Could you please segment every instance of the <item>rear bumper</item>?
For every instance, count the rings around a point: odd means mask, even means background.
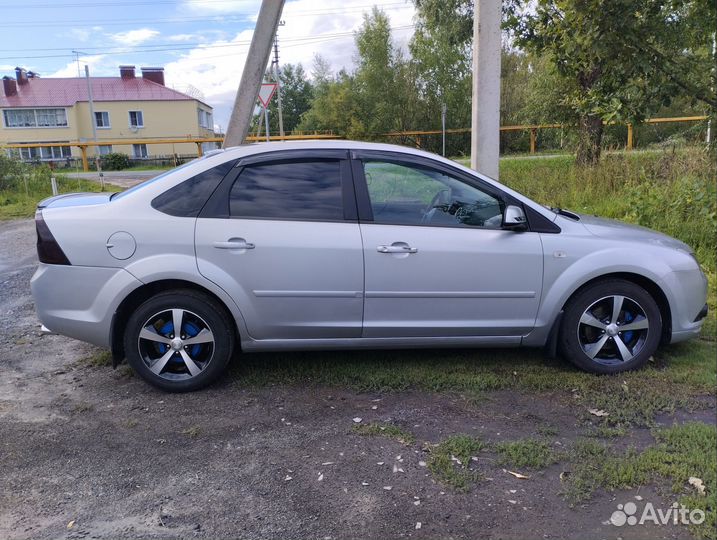
[[[110,333],[113,315],[119,304],[131,291],[140,286],[141,282],[124,269],[61,265],[40,264],[31,281],[31,288],[36,307],[36,311],[41,323],[49,332],[63,335],[105,347],[110,346]]]

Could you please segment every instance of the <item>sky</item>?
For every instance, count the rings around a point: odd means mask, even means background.
[[[231,110],[261,2],[257,0],[58,0],[0,1],[0,75],[13,75],[16,65],[38,73],[43,77],[78,77],[78,65],[83,74],[86,63],[92,76],[119,76],[119,65],[136,65],[138,75],[140,66],[165,67],[165,85],[199,98],[214,108],[215,128],[225,129]],[[342,68],[352,69],[355,64],[354,34],[361,25],[364,16],[375,4],[390,17],[395,45],[405,48],[413,32],[415,10],[412,0],[286,0],[282,16],[284,23],[278,30],[280,63],[301,63],[309,74],[316,54],[320,54],[337,71]]]

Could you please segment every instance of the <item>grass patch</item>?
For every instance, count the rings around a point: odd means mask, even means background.
[[[559,431],[556,427],[547,425],[543,425],[536,429],[537,433],[545,437],[553,437],[558,435]]]
[[[679,408],[696,408],[704,406],[704,395],[715,395],[717,380],[715,344],[698,340],[662,348],[656,353],[657,360],[641,370],[612,376],[597,376],[582,372],[563,360],[545,360],[540,350],[512,349],[381,351],[289,352],[248,354],[233,365],[232,372],[237,384],[243,387],[283,384],[337,386],[363,392],[399,391],[413,389],[434,392],[453,392],[475,396],[489,391],[506,390],[530,393],[551,393],[570,401],[584,422],[610,426],[651,426],[656,414],[671,412]],[[588,408],[604,409],[610,414],[598,419],[587,412]]]
[[[577,441],[571,452],[574,469],[569,478],[565,494],[570,501],[575,502],[587,499],[599,488],[610,490],[633,488],[659,481],[671,482],[672,492],[680,503],[691,509],[700,509],[705,512],[705,522],[700,525],[691,526],[692,532],[699,537],[717,538],[716,520],[717,511],[717,430],[715,426],[697,422],[692,422],[654,431],[656,444],[639,453],[633,450],[621,455],[614,454],[607,446],[595,441],[587,440]],[[706,488],[704,495],[699,494],[695,487],[688,484],[690,476],[702,479]]]
[[[112,355],[110,351],[101,351],[97,353],[87,357],[85,357],[77,361],[77,365],[86,367],[97,368],[110,367],[112,364]]]
[[[81,402],[76,404],[73,408],[73,412],[77,413],[81,413],[90,412],[94,410],[94,408],[92,404],[84,402]]]
[[[182,433],[181,434],[185,435],[191,438],[197,438],[200,434],[202,429],[198,426],[192,426],[180,432]]]
[[[430,471],[443,483],[461,491],[469,489],[470,485],[480,480],[481,476],[479,471],[470,467],[474,464],[471,458],[480,452],[486,445],[476,438],[466,435],[455,435],[441,442],[433,448],[427,464]]]
[[[498,443],[495,446],[495,450],[499,455],[501,464],[517,468],[543,469],[559,461],[560,455],[547,441],[538,439],[527,438],[521,440]]]
[[[50,178],[54,176],[57,180],[59,194],[75,192],[99,192],[103,190],[99,182],[83,179],[71,179],[56,171],[52,172],[47,166],[32,166],[8,159],[3,156],[0,160],[0,219],[28,218],[34,215],[37,203],[42,199],[52,196],[52,190]],[[104,191],[111,192],[122,191],[124,188],[105,183]]]
[[[409,432],[399,427],[392,424],[378,423],[370,423],[368,424],[359,424],[352,427],[352,432],[365,436],[380,436],[395,440],[402,444],[409,445],[415,443],[415,436]]]

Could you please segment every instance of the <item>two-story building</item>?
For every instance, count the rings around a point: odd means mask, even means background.
[[[21,68],[16,68],[16,78],[3,76],[0,97],[0,114],[2,118],[0,133],[0,146],[5,144],[94,142],[93,123],[99,145],[99,155],[114,152],[124,153],[134,158],[144,158],[152,156],[196,155],[197,147],[195,143],[148,144],[152,139],[201,138],[214,136],[212,107],[200,100],[165,86],[163,68],[141,68],[141,77],[136,76],[134,66],[120,66],[120,77],[60,78],[42,78]],[[60,160],[81,155],[79,147],[42,147],[20,148],[21,156],[27,160]],[[96,155],[93,147],[87,147],[88,156]],[[127,144],[117,142],[127,140]]]

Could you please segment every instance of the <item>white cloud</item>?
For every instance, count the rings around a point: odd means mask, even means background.
[[[202,0],[186,0],[182,5],[183,8],[194,13],[208,14],[225,13],[234,13],[245,14],[248,16],[254,16],[258,11],[262,0],[221,0],[209,2]]]
[[[80,41],[81,42],[86,42],[92,35],[91,31],[83,28],[72,28],[68,33],[70,37]]]
[[[167,40],[171,42],[181,42],[201,40],[201,36],[194,34],[177,34],[173,35],[167,36]]]
[[[101,55],[79,56],[80,76],[84,77],[84,66],[88,64],[91,76],[113,76],[118,73],[112,62],[106,62],[106,55]],[[77,61],[73,61],[66,64],[66,66],[46,76],[50,77],[69,78],[78,77],[78,65]],[[109,65],[113,66],[112,72],[109,71]]]
[[[147,28],[142,28],[140,29],[131,30],[124,32],[120,32],[110,35],[111,39],[120,44],[130,46],[135,46],[152,39],[160,34],[159,31]]]
[[[289,0],[285,5],[282,17],[286,24],[278,29],[280,49],[280,63],[301,63],[309,73],[314,55],[319,54],[327,60],[334,71],[353,68],[356,51],[353,33],[359,29],[363,21],[363,14],[370,11],[368,0],[324,0],[320,5],[314,0]],[[253,32],[253,28],[239,32],[232,40],[217,40],[206,43],[213,48],[200,47],[193,49],[165,66],[167,84],[181,91],[190,83],[204,94],[207,103],[215,108],[215,121],[225,129],[240,79]],[[405,48],[413,33],[412,24],[415,11],[412,2],[391,1],[382,8],[390,19],[392,28],[405,28],[393,31],[393,37],[397,46]],[[256,18],[260,2],[248,1],[231,2],[235,12],[254,5],[252,20]],[[191,0],[184,5],[207,6],[211,3]]]

